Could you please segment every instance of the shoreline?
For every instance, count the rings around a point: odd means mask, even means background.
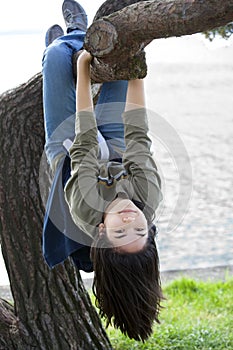
[[[219,266],[203,268],[190,269],[176,270],[170,270],[161,272],[161,277],[162,285],[165,285],[175,280],[183,277],[190,278],[197,280],[213,282],[221,281],[225,282],[228,278],[233,277],[233,265],[228,265],[224,266]],[[12,296],[9,285],[0,286],[0,298],[12,301]],[[87,289],[91,289],[92,282],[92,278],[83,279],[84,284]]]

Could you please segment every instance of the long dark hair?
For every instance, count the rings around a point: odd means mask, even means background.
[[[161,307],[160,303],[163,298],[161,287],[159,267],[159,259],[155,239],[156,229],[154,225],[150,225],[148,238],[144,248],[136,253],[125,253],[115,249],[108,239],[106,235],[98,236],[94,244],[91,249],[91,257],[93,264],[95,274],[92,288],[96,299],[96,305],[99,309],[100,316],[106,319],[107,325],[112,324],[119,329],[130,338],[144,341],[151,335],[152,331],[153,321],[160,323],[158,318]]]

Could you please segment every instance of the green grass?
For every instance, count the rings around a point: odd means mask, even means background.
[[[164,294],[167,299],[163,304],[164,308],[161,312],[161,325],[154,325],[154,333],[145,343],[133,341],[122,335],[121,332],[109,327],[107,331],[108,335],[115,350],[129,350],[133,349],[154,350],[194,350],[198,349],[203,350],[233,350],[233,279],[229,279],[224,282],[200,282],[185,278],[173,282],[164,288]]]

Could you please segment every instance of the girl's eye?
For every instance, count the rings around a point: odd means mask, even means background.
[[[113,232],[117,233],[123,233],[125,231],[123,230],[117,230]]]
[[[141,232],[145,229],[143,228],[136,228],[135,230],[138,232]]]

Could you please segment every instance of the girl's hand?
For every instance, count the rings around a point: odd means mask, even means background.
[[[78,62],[85,62],[90,64],[93,58],[93,57],[88,51],[84,50],[83,50],[81,54],[80,54],[78,58]]]

